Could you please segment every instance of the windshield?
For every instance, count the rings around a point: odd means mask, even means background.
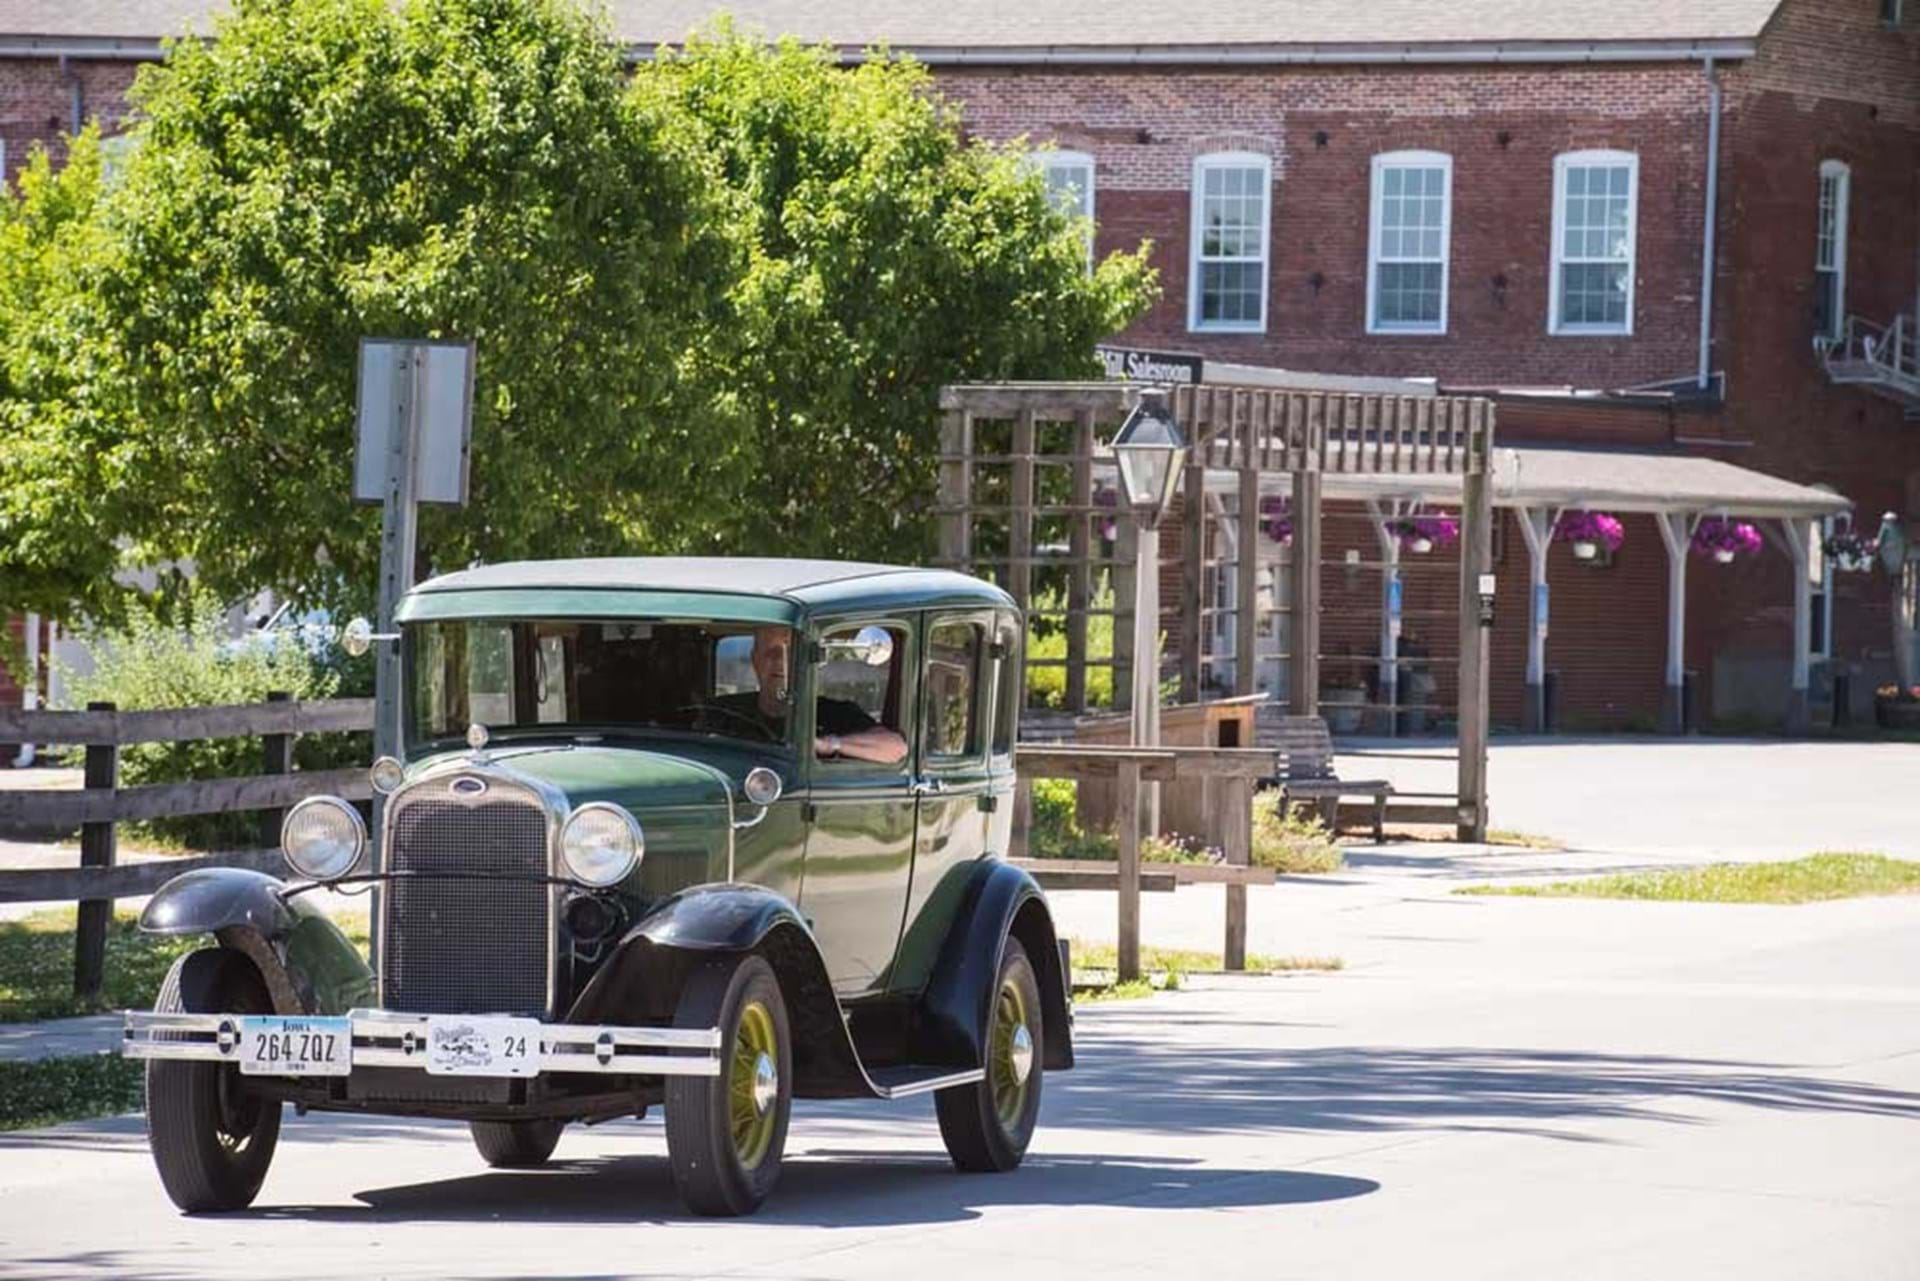
[[[787,743],[791,645],[790,629],[732,623],[550,620],[450,620],[406,625],[404,647],[407,750],[417,753],[462,742],[471,723],[483,724],[496,739],[518,730],[554,734],[666,731],[715,735],[763,745]]]

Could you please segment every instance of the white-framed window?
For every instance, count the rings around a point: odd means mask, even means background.
[[[1446,333],[1452,161],[1446,153],[1402,151],[1375,155],[1372,165],[1369,236],[1367,332],[1372,333]]]
[[[1880,14],[1883,24],[1890,28],[1897,28],[1901,26],[1904,18],[1904,7],[1903,0],[1880,0]]]
[[[1074,151],[1047,151],[1038,156],[1047,193],[1055,207],[1069,216],[1086,219],[1086,236],[1089,265],[1093,260],[1096,176],[1094,158],[1086,153]]]
[[[121,133],[103,138],[99,142],[101,161],[101,180],[103,186],[114,186],[120,181],[126,165],[137,143],[136,137],[130,133]]]
[[[1249,153],[1217,153],[1196,158],[1193,169],[1189,325],[1191,331],[1260,332],[1266,328],[1270,215],[1271,163],[1267,156]]]
[[[1631,334],[1633,313],[1637,190],[1637,155],[1618,151],[1580,151],[1556,156],[1554,172],[1553,245],[1548,326],[1550,334]]]
[[[1838,338],[1845,321],[1845,299],[1848,213],[1850,198],[1850,169],[1844,162],[1829,159],[1819,166],[1815,259],[1815,333],[1823,337]]]

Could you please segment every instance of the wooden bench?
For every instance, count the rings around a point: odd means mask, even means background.
[[[1386,805],[1395,788],[1386,780],[1355,780],[1338,778],[1333,769],[1334,750],[1326,722],[1318,716],[1287,716],[1279,718],[1277,730],[1262,735],[1262,747],[1272,747],[1277,753],[1275,777],[1262,782],[1279,790],[1283,807],[1298,803],[1312,804],[1331,832],[1338,829],[1338,802],[1345,796],[1363,796],[1371,799],[1375,842],[1383,841]]]

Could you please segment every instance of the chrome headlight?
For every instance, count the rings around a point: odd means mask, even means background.
[[[317,880],[330,880],[346,875],[360,860],[368,844],[367,828],[358,811],[344,800],[330,796],[315,796],[300,801],[288,811],[282,826],[281,845],[289,864],[299,874]]]
[[[611,886],[626,878],[639,864],[644,854],[644,836],[639,822],[622,807],[607,803],[591,803],[577,808],[568,817],[561,831],[561,855],[568,871],[576,879],[596,887]]]

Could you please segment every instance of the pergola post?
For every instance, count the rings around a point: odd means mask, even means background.
[[[1389,737],[1397,736],[1399,702],[1398,685],[1401,612],[1400,541],[1389,527],[1390,517],[1376,500],[1369,500],[1367,506],[1382,559],[1381,620],[1378,646],[1380,655],[1379,676],[1380,701],[1386,709],[1386,732]],[[1391,510],[1394,517],[1399,515],[1402,503],[1395,499]]]
[[[1676,735],[1685,731],[1683,698],[1686,559],[1692,533],[1693,517],[1687,512],[1659,512],[1654,514],[1668,555],[1669,568],[1667,614],[1667,640],[1662,707],[1662,730]]]
[[[1291,548],[1292,570],[1288,634],[1289,710],[1293,715],[1317,715],[1320,654],[1320,588],[1322,475],[1317,469],[1303,468],[1293,474],[1292,515],[1293,538]],[[1250,526],[1242,522],[1243,555],[1251,545]]]
[[[1786,717],[1787,732],[1797,734],[1806,733],[1810,726],[1811,600],[1811,551],[1812,521],[1803,517],[1785,517],[1778,522],[1793,567],[1794,581],[1793,604],[1793,640],[1791,678]]]
[[[1462,477],[1461,539],[1459,617],[1457,838],[1463,842],[1484,843],[1488,829],[1486,768],[1490,712],[1489,686],[1492,591],[1492,477],[1485,471],[1469,472]]]
[[[1529,561],[1529,619],[1522,729],[1529,733],[1541,733],[1547,730],[1544,677],[1544,655],[1549,626],[1550,609],[1547,567],[1553,518],[1545,508],[1524,506],[1513,509],[1527,546]]]

